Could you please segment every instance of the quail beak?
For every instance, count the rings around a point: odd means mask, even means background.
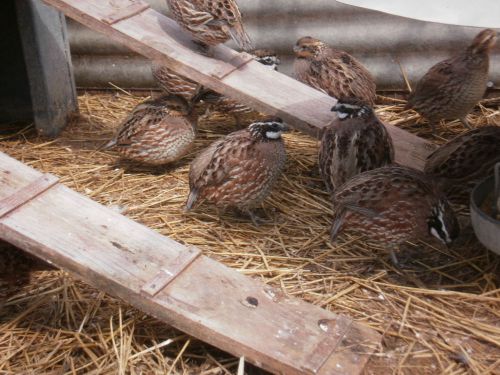
[[[282,125],[282,132],[287,132],[291,130],[291,128],[288,124],[284,123],[280,124]]]

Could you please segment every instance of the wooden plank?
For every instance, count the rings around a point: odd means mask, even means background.
[[[63,15],[38,0],[17,0],[16,6],[19,28],[29,81],[34,120],[38,132],[45,136],[54,137],[65,127],[70,117],[77,109],[76,91],[74,81],[68,40],[67,40],[65,19]]]
[[[151,9],[111,25],[103,21],[113,14],[115,7],[129,7],[132,0],[44,0],[77,21],[122,43],[144,56],[165,62],[173,70],[191,78],[219,92],[248,104],[261,111],[273,115],[278,115],[291,125],[298,129],[316,137],[320,136],[322,129],[334,118],[330,110],[336,100],[328,96],[278,72],[273,71],[252,60],[241,66],[235,63],[236,52],[224,46],[219,46],[215,49],[214,58],[207,57],[196,53],[196,47],[185,33],[181,31],[174,21]],[[423,169],[425,158],[435,148],[432,144],[405,131],[392,126],[387,126],[394,140],[397,162],[419,169]]]
[[[6,197],[0,201],[0,217],[1,217],[13,211],[19,207],[27,203],[28,201],[33,199],[53,186],[60,180],[54,176],[49,174],[45,174],[38,178],[28,185],[22,188],[14,194]]]
[[[342,367],[349,374],[360,374],[369,357],[380,343],[381,336],[373,330],[355,322],[345,316],[332,313],[294,298],[287,297],[281,291],[249,278],[205,256],[198,256],[199,249],[188,248],[93,201],[60,184],[57,184],[0,218],[0,238],[13,244],[48,262],[68,271],[78,278],[110,294],[123,299],[148,313],[185,332],[237,356],[243,356],[252,363],[270,371],[285,374],[338,374]],[[0,152],[0,212],[3,204],[43,175]]]

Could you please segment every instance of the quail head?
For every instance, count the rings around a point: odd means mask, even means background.
[[[204,102],[209,104],[209,111],[214,110],[232,115],[236,120],[237,124],[241,125],[243,116],[254,112],[254,110],[246,105],[242,104],[236,100],[229,98],[212,90],[208,90],[198,96],[198,100],[203,100]],[[255,60],[272,70],[278,70],[278,66],[281,62],[279,58],[274,51],[267,49],[258,49],[249,53],[253,55]]]
[[[269,194],[273,185],[282,172],[286,158],[285,148],[281,135],[287,128],[279,118],[270,118],[259,122],[253,123],[246,128],[229,134],[212,144],[198,155],[191,164],[189,175],[190,192],[187,200],[186,209],[189,210],[202,201],[207,201],[221,208],[233,207],[249,215],[256,224],[252,209],[256,208]]]
[[[113,139],[105,145],[104,149],[113,148],[124,158],[148,165],[163,165],[177,160],[187,153],[192,147],[196,132],[196,122],[195,115],[192,115],[188,103],[181,97],[165,95],[155,99],[151,99],[137,105],[119,127],[117,132]]]
[[[435,178],[451,202],[459,204],[468,204],[470,192],[477,183],[488,176],[493,174],[493,169],[495,164],[500,161],[500,127],[496,126],[485,126],[463,133],[435,150],[427,159],[424,171]]]
[[[478,34],[469,46],[457,55],[438,63],[430,68],[420,80],[408,98],[407,109],[412,108],[429,121],[434,133],[435,125],[441,120],[451,120],[458,119],[470,129],[466,116],[483,96],[487,87],[489,66],[489,52],[496,42],[497,34],[494,30],[486,29]]]
[[[394,153],[392,140],[385,127],[377,117],[370,106],[356,98],[340,99],[331,110],[338,115],[325,130],[322,137],[319,153],[319,164],[320,172],[329,192],[334,192],[339,186],[358,173],[392,164],[394,159]]]
[[[294,64],[294,70],[295,78],[302,82],[327,94],[336,98],[347,97],[355,97],[362,100],[370,105],[373,105],[376,97],[376,87],[374,79],[368,70],[357,60],[346,52],[332,48],[325,43],[317,39],[310,37],[304,37],[298,40],[294,48],[294,52],[296,56]]]
[[[243,26],[242,18],[237,4],[235,0],[167,0],[169,8],[174,18],[182,28],[189,32],[195,40],[206,46],[214,46],[225,42],[232,37],[241,49],[249,52],[252,48],[252,43]]]
[[[361,173],[353,177],[337,189],[333,196],[334,217],[331,232],[331,239],[335,240],[339,233],[345,229],[362,235],[367,239],[385,246],[390,250],[393,261],[397,263],[394,253],[403,242],[434,237],[445,244],[449,244],[459,235],[459,226],[455,215],[449,203],[430,178],[421,172],[408,168],[396,166],[388,166]]]

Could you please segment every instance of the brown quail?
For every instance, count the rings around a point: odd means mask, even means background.
[[[196,120],[194,115],[190,114],[189,104],[181,97],[165,95],[155,99],[151,99],[137,105],[132,112],[122,123],[113,139],[105,145],[104,149],[114,148],[120,155],[126,159],[149,165],[163,165],[177,160],[187,153],[192,147],[196,132]]]
[[[432,179],[421,172],[409,168],[397,166],[388,166],[361,173],[353,177],[337,189],[333,196],[334,217],[331,232],[332,241],[336,239],[339,233],[345,229],[362,235],[367,239],[385,246],[391,251],[393,261],[397,263],[394,253],[403,242],[434,237],[445,244],[449,244],[459,235],[459,226],[455,215],[444,195],[440,192]]]
[[[467,48],[455,56],[440,62],[430,68],[420,80],[408,98],[407,109],[412,108],[429,121],[434,133],[436,124],[441,120],[451,120],[458,119],[470,129],[466,116],[483,96],[487,87],[489,66],[489,53],[497,39],[497,33],[490,29],[485,29],[478,34]]]
[[[468,204],[471,190],[479,181],[485,178],[489,175],[493,175],[493,170],[495,163],[500,161],[500,127],[496,126],[487,126],[471,130],[456,137],[450,141],[436,149],[427,159],[424,171],[438,180],[441,187],[447,195],[451,202],[460,204]]]
[[[238,125],[242,124],[242,118],[243,116],[254,112],[254,110],[246,105],[242,104],[236,100],[229,98],[212,90],[208,90],[199,96],[199,99],[209,104],[209,111],[214,110],[232,115],[235,118]],[[268,49],[258,49],[250,52],[254,57],[254,59],[272,70],[278,70],[278,66],[281,62],[276,53]]]
[[[296,56],[294,64],[294,70],[295,78],[302,82],[327,94],[336,98],[347,97],[355,97],[362,100],[370,105],[373,105],[376,97],[376,87],[374,79],[368,70],[357,60],[346,52],[332,48],[325,43],[317,39],[310,37],[304,37],[298,40],[294,48],[294,52]]]
[[[287,128],[280,119],[271,118],[262,121],[253,123],[246,128],[232,133],[213,143],[206,149],[199,154],[191,164],[189,175],[190,192],[187,200],[186,209],[189,210],[202,201],[207,201],[221,208],[235,208],[249,215],[256,224],[255,216],[252,211],[268,196],[274,183],[280,175],[284,166],[286,158],[285,148],[281,135]]]
[[[168,94],[180,96],[190,103],[201,91],[203,87],[202,85],[176,73],[163,64],[157,61],[153,61],[151,67],[152,73],[155,80],[162,90],[163,91]]]
[[[322,137],[319,153],[319,162],[320,172],[329,192],[333,192],[351,177],[362,172],[392,164],[394,159],[394,153],[392,140],[385,127],[377,117],[370,106],[355,98],[338,99],[340,100],[331,110],[337,113],[337,117],[325,130]]]
[[[242,19],[238,6],[235,0],[166,0],[174,18],[182,28],[189,32],[195,40],[206,46],[214,46],[233,38],[240,48],[246,51],[252,50],[252,43],[243,26]]]

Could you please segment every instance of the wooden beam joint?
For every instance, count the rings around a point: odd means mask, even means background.
[[[131,0],[132,2],[128,6],[121,8],[102,19],[102,21],[110,25],[112,25],[135,16],[150,8],[150,5],[142,1],[138,0]]]
[[[201,251],[194,247],[189,247],[187,251],[180,254],[172,263],[168,265],[168,269],[165,268],[160,270],[156,275],[141,288],[141,293],[154,297],[155,296],[166,287],[184,271],[201,255]]]
[[[26,186],[20,189],[13,194],[0,200],[0,219],[4,217],[4,216],[31,201],[41,194],[59,183],[59,178],[50,174],[44,174]]]
[[[228,68],[226,68],[227,64],[220,70],[213,73],[213,76],[221,80],[223,79],[232,73],[240,69],[244,66],[255,59],[253,56],[245,52],[242,52],[237,55],[227,62],[231,66]]]

